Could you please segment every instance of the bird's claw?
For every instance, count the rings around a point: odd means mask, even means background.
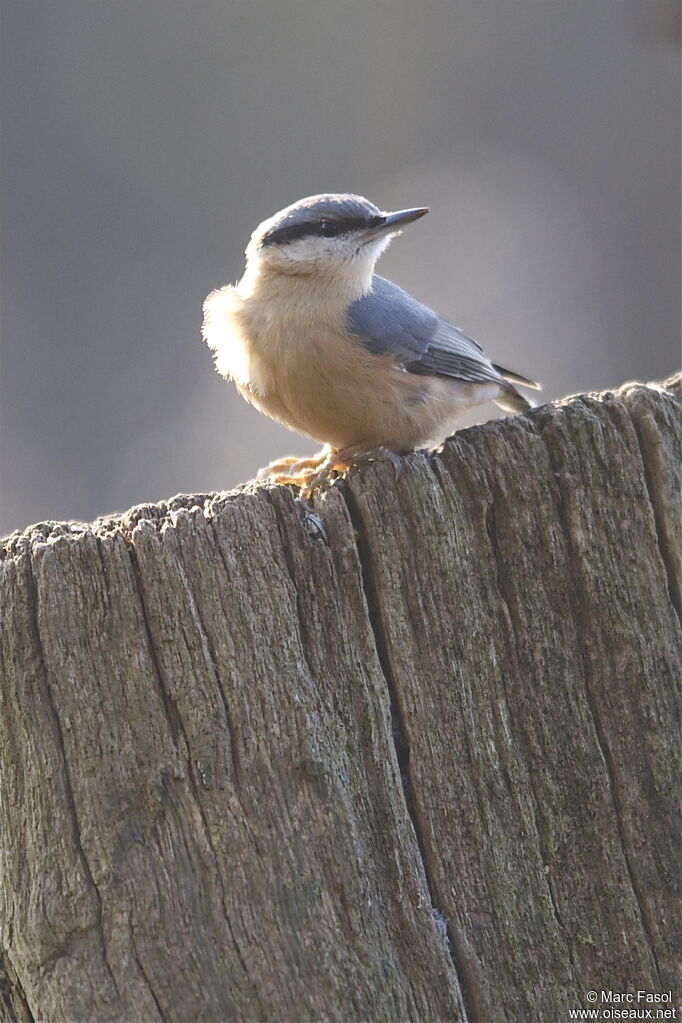
[[[398,480],[402,474],[403,468],[403,459],[398,454],[387,448],[382,447],[379,450],[385,458],[389,460],[393,466],[395,474],[395,479]]]
[[[394,469],[396,481],[401,476],[403,469],[403,460],[397,453],[384,446],[379,446],[369,449],[350,449],[341,453],[344,457],[345,469],[349,469],[353,465],[364,462],[368,462],[384,460],[390,461]]]

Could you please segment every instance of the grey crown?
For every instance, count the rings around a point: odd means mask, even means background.
[[[329,193],[306,198],[296,203],[273,222],[261,240],[261,245],[284,244],[297,238],[316,233],[316,229],[322,219],[331,219],[343,229],[352,230],[363,227],[380,215],[379,209],[367,200],[362,197],[351,194],[339,194]]]

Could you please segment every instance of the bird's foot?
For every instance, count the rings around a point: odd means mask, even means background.
[[[360,463],[385,459],[389,460],[393,466],[396,479],[400,476],[402,469],[402,460],[396,453],[382,446],[371,448],[356,446],[338,450],[324,450],[316,455],[308,458],[298,458],[291,456],[273,462],[258,472],[257,479],[266,479],[271,483],[296,486],[300,488],[302,499],[307,500],[314,491],[337,478],[345,476],[352,466]]]
[[[402,463],[400,457],[395,453],[383,447],[377,447],[369,449],[361,447],[352,447],[336,451],[331,450],[316,471],[311,471],[307,479],[299,481],[302,497],[307,500],[315,490],[337,478],[342,477],[355,465],[364,462],[388,459],[393,465],[397,480],[402,470]]]
[[[333,453],[335,455],[334,470],[345,474],[352,466],[366,462],[386,460],[390,461],[395,471],[396,479],[400,476],[403,467],[401,458],[398,454],[383,446],[378,446],[371,448],[357,446],[344,449]]]
[[[316,455],[306,458],[299,458],[295,456],[288,456],[276,461],[261,469],[257,475],[257,480],[266,480],[271,483],[279,485],[292,485],[301,488],[301,498],[307,499],[316,488],[329,479],[336,469],[336,460],[337,452],[324,449]]]
[[[292,456],[287,456],[272,462],[258,471],[256,480],[267,480],[276,484],[297,484],[301,475],[305,476],[319,467],[328,455],[325,449],[313,456],[308,457]]]

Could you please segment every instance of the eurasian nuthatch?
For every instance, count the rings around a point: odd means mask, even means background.
[[[297,432],[322,442],[328,447],[319,457],[305,460],[286,458],[268,467],[268,474],[279,481],[298,483],[309,489],[332,470],[340,471],[379,448],[396,454],[436,446],[451,433],[464,411],[491,399],[508,412],[522,412],[532,405],[514,386],[538,387],[536,383],[490,362],[474,340],[391,282],[373,274],[375,262],[401,228],[429,212],[426,207],[385,214],[366,199],[352,194],[325,194],[302,199],[259,224],[246,247],[246,269],[239,283],[212,291],[204,305],[203,337],[213,350],[217,372],[233,380],[241,394],[258,409]]]

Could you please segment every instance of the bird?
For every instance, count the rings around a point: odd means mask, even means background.
[[[383,212],[363,196],[347,193],[327,193],[300,199],[257,225],[247,246],[245,269],[239,282],[213,290],[204,303],[203,338],[212,350],[217,373],[233,381],[242,396],[263,413],[296,432],[324,444],[320,453],[307,459],[292,455],[273,461],[258,473],[258,478],[298,486],[305,495],[364,460],[388,456],[399,470],[401,456],[411,451],[436,448],[452,433],[466,411],[491,399],[507,412],[521,413],[535,405],[517,387],[540,388],[539,383],[491,362],[476,341],[397,285],[373,273],[377,260],[401,230],[429,212],[428,206]]]

